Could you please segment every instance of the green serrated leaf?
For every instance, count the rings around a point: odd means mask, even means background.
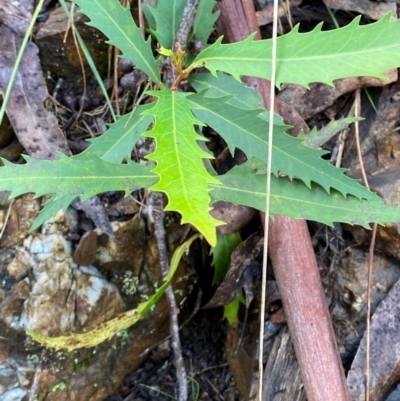
[[[228,103],[236,107],[244,109],[253,109],[259,107],[262,103],[262,98],[253,88],[238,81],[231,76],[220,72],[218,72],[215,76],[209,73],[192,74],[188,80],[191,85],[196,91],[198,93],[206,91],[206,97],[213,98],[230,97]]]
[[[220,11],[213,12],[217,0],[200,0],[193,27],[194,39],[199,40],[203,45],[207,44],[208,39],[213,31],[215,23],[220,13]]]
[[[186,1],[187,0],[170,0],[168,1],[162,0],[157,2],[157,7],[148,7],[149,10],[155,22],[155,29],[151,29],[151,31],[157,39],[161,46],[168,48],[172,48],[172,44],[176,34],[179,29]],[[187,44],[181,44],[183,48]]]
[[[211,248],[210,253],[212,255],[213,259],[212,265],[214,266],[214,275],[212,285],[217,285],[222,281],[230,267],[230,258],[233,251],[241,242],[241,238],[239,233],[232,233],[228,234],[217,234],[217,242],[216,246]]]
[[[157,0],[143,0],[141,6],[143,12],[147,21],[148,26],[150,30],[155,30],[156,28],[156,23],[154,18],[150,10],[150,7],[155,7],[157,4]]]
[[[339,222],[360,225],[366,227],[372,222],[380,224],[400,222],[400,205],[386,205],[382,199],[374,201],[360,200],[352,196],[344,198],[334,189],[329,195],[320,187],[314,184],[310,190],[300,180],[291,181],[286,178],[278,178],[271,176],[271,184],[270,211],[271,215],[280,214],[293,218],[298,218],[316,221],[332,226],[334,222]],[[264,169],[265,165],[256,160],[252,160],[242,165],[234,168],[226,174],[219,177],[223,185],[215,186],[211,183],[211,197],[214,202],[224,200],[235,204],[246,205],[265,212],[266,174],[254,174],[259,168]]]
[[[87,24],[98,29],[109,38],[109,43],[119,48],[122,52],[122,57],[127,59],[134,63],[135,67],[146,73],[153,82],[160,83],[161,81],[159,71],[160,60],[155,60],[152,51],[150,40],[145,41],[141,33],[141,29],[137,27],[132,17],[129,4],[125,9],[118,0],[74,0],[75,3],[79,5],[80,11],[89,17],[91,21]]]
[[[360,17],[355,18],[349,25],[339,29],[328,31],[321,31],[322,24],[318,25],[311,33],[298,33],[299,24],[291,32],[277,38],[276,84],[279,88],[282,83],[293,83],[308,87],[311,82],[321,82],[333,86],[333,80],[346,77],[369,76],[384,78],[384,71],[400,66],[400,43],[397,39],[400,31],[400,20],[391,21],[389,14],[376,23],[360,26]],[[241,75],[254,76],[267,79],[271,79],[271,40],[254,41],[254,33],[248,38],[241,42],[230,44],[221,44],[221,37],[212,45],[202,51],[195,59],[193,65],[197,67],[204,66],[215,75],[217,70],[227,72],[239,80]]]
[[[188,250],[193,241],[200,237],[197,233],[175,250],[170,266],[170,270],[164,278],[164,283],[148,301],[140,303],[136,309],[130,310],[119,315],[115,318],[100,324],[90,331],[83,333],[74,333],[70,335],[57,337],[48,337],[27,329],[27,333],[36,341],[43,345],[59,350],[63,349],[69,352],[76,350],[76,349],[93,347],[105,341],[110,339],[119,332],[128,328],[139,321],[158,301],[170,283],[175,273],[182,255]]]
[[[361,185],[355,180],[343,175],[344,169],[338,169],[320,157],[327,152],[319,150],[307,148],[300,139],[292,137],[286,134],[284,125],[276,125],[274,129],[272,172],[277,176],[279,172],[284,172],[291,178],[296,177],[302,180],[307,186],[311,186],[311,181],[316,182],[329,192],[330,188],[334,188],[345,196],[349,194],[362,198],[374,200],[378,196]],[[196,116],[221,135],[227,143],[232,154],[236,148],[241,149],[249,159],[255,157],[266,163],[268,143],[267,137],[268,127],[268,122],[258,117],[263,109],[245,110],[234,107],[229,104],[230,98],[213,99],[199,94],[189,98],[192,103],[193,111]]]
[[[40,211],[37,217],[36,217],[29,230],[30,233],[35,230],[48,220],[55,216],[61,209],[65,212],[71,203],[76,197],[76,195],[71,195],[61,199],[57,199],[53,196],[48,200]]]
[[[213,183],[218,184],[218,180],[207,172],[201,159],[209,159],[213,157],[201,150],[196,141],[206,140],[195,132],[193,125],[196,124],[202,126],[202,122],[196,119],[192,113],[187,97],[190,93],[176,92],[166,88],[160,91],[150,91],[149,94],[158,97],[158,101],[154,107],[144,112],[145,115],[153,115],[155,120],[153,129],[145,133],[145,136],[154,138],[156,142],[156,151],[146,157],[150,160],[156,161],[158,166],[152,171],[159,175],[160,181],[150,189],[166,193],[169,200],[166,210],[178,211],[182,216],[182,224],[189,223],[196,227],[206,238],[211,245],[216,245],[216,233],[215,228],[222,223],[209,215],[210,203],[208,184]]]
[[[112,124],[107,132],[97,138],[88,140],[93,143],[88,149],[73,158],[75,160],[79,160],[94,157],[101,158],[105,161],[112,163],[120,163],[125,157],[129,155],[134,145],[137,141],[142,133],[147,129],[152,120],[152,116],[142,116],[141,112],[151,107],[151,103],[139,106],[132,112],[121,117],[116,123]],[[53,196],[50,199],[44,206],[30,228],[30,232],[36,229],[60,210],[66,211],[68,207],[77,196],[75,194],[60,199]]]
[[[137,189],[147,187],[154,184],[157,180],[157,176],[150,172],[150,167],[131,162],[127,164],[111,164],[87,153],[85,158],[81,158],[77,160],[73,157],[68,157],[61,153],[58,153],[60,160],[40,160],[25,156],[27,163],[22,165],[13,164],[3,159],[4,167],[0,167],[0,190],[11,190],[10,198],[26,193],[34,193],[38,196],[49,194],[55,195],[54,200],[74,195],[79,197],[84,201],[99,193],[110,191],[124,191],[128,194]]]
[[[206,90],[205,96],[209,98],[216,98],[227,97],[227,103],[235,107],[246,110],[258,109],[262,103],[262,97],[256,92],[254,88],[236,80],[232,76],[219,72],[214,76],[209,73],[202,73],[193,75],[189,77],[189,82],[198,93]],[[291,128],[291,126],[285,125],[282,118],[278,115],[274,113],[274,125],[278,126],[281,125],[285,130]],[[269,122],[269,112],[265,110],[260,110],[259,117]]]
[[[91,156],[95,156],[111,163],[121,163],[125,157],[129,156],[134,146],[142,133],[146,131],[149,126],[153,121],[152,116],[145,116],[140,114],[154,105],[151,104],[139,105],[133,112],[120,117],[116,123],[111,124],[107,132],[97,138],[88,140],[92,145],[83,152],[73,158],[78,159],[86,158],[89,152]]]

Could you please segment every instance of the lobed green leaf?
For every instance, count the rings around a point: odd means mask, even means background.
[[[210,36],[214,30],[215,23],[218,18],[220,11],[213,12],[217,0],[200,0],[193,27],[193,36],[195,40],[199,40],[205,46]]]
[[[142,115],[141,113],[153,106],[152,104],[138,105],[132,112],[120,117],[116,123],[111,124],[108,130],[103,134],[97,138],[87,140],[92,143],[89,148],[75,157],[75,159],[87,158],[86,154],[100,158],[105,161],[112,163],[121,163],[123,159],[130,156],[133,148],[143,132],[145,132],[153,121],[152,117],[148,115]]]
[[[157,2],[157,7],[148,6],[148,9],[152,16],[152,21],[154,19],[155,29],[149,29],[157,39],[160,45],[166,48],[172,48],[173,41],[177,32],[179,29],[186,1],[187,0],[174,0],[164,1],[162,0]]]
[[[160,91],[152,91],[148,93],[159,98],[154,107],[144,112],[145,115],[153,115],[155,121],[153,129],[145,133],[145,136],[154,138],[156,142],[156,151],[146,157],[150,160],[156,161],[157,165],[153,170],[160,178],[159,182],[151,187],[152,190],[166,193],[169,200],[166,210],[173,210],[179,212],[182,216],[182,224],[189,223],[196,227],[205,237],[212,246],[216,243],[216,226],[222,224],[209,214],[210,206],[210,201],[208,184],[213,183],[217,185],[219,181],[208,173],[201,159],[209,159],[213,157],[199,148],[197,141],[206,140],[196,133],[193,124],[202,125],[201,121],[197,120],[191,112],[190,103],[187,99],[188,93],[178,92],[166,88]]]
[[[274,132],[272,167],[272,172],[276,177],[281,172],[286,173],[292,180],[295,176],[300,179],[309,187],[312,181],[318,183],[328,192],[333,188],[345,195],[349,194],[361,198],[376,200],[377,196],[355,180],[343,175],[344,169],[338,169],[320,157],[327,152],[306,147],[300,139],[289,136],[285,133],[286,125],[276,125]],[[190,97],[194,115],[221,135],[228,145],[232,154],[236,148],[241,149],[249,159],[254,157],[266,163],[268,142],[267,134],[268,130],[268,117],[264,115],[260,119],[260,113],[266,112],[261,109],[246,110],[235,107],[230,104],[232,98],[210,98],[199,94]]]
[[[343,117],[338,120],[334,120],[319,130],[315,127],[305,136],[302,132],[299,136],[299,138],[304,139],[304,143],[307,147],[314,148],[318,148],[327,142],[335,135],[339,132],[347,128],[350,124],[354,122],[364,120],[360,117]]]
[[[155,60],[149,38],[146,42],[141,34],[141,29],[137,27],[132,17],[129,4],[125,9],[118,0],[74,0],[75,3],[79,5],[80,11],[89,17],[91,21],[88,24],[98,29],[109,38],[109,43],[119,48],[122,52],[122,57],[129,60],[139,69],[146,73],[153,82],[161,83],[159,68],[160,60]]]
[[[227,99],[227,103],[235,107],[246,110],[250,110],[259,109],[260,112],[259,117],[269,122],[269,113],[266,109],[261,110],[263,101],[260,95],[256,92],[254,88],[236,80],[232,76],[219,72],[214,76],[209,73],[204,73],[194,74],[190,76],[188,81],[198,93],[205,91],[205,96],[209,98],[219,98],[224,97]],[[285,124],[281,116],[274,114],[274,124],[280,130],[284,129],[285,130],[291,128],[291,126]]]
[[[334,222],[338,222],[361,225],[368,228],[371,221],[380,224],[400,222],[400,205],[386,205],[382,199],[376,200],[360,200],[351,196],[344,198],[336,190],[328,194],[320,187],[315,185],[308,189],[300,180],[291,181],[286,178],[277,178],[271,175],[271,185],[270,210],[271,216],[281,214],[293,218],[298,218],[316,221],[332,226]],[[214,203],[221,200],[240,205],[246,205],[265,212],[266,174],[255,174],[259,168],[264,169],[259,161],[252,160],[242,165],[235,167],[228,173],[219,177],[223,185],[215,186],[211,183],[211,197]]]
[[[80,196],[82,201],[86,200],[99,193],[110,191],[124,191],[128,194],[135,190],[153,185],[157,180],[157,176],[151,172],[149,167],[132,162],[125,164],[115,164],[109,163],[87,153],[85,158],[76,159],[59,153],[60,160],[40,160],[25,156],[27,163],[22,165],[13,164],[3,159],[4,167],[0,167],[0,190],[11,190],[11,197],[15,197],[25,193],[34,193],[38,196],[50,194],[54,196],[54,200],[72,196]]]
[[[384,71],[400,66],[400,42],[398,38],[400,30],[400,20],[391,21],[389,14],[378,22],[366,25],[359,25],[361,16],[356,18],[348,25],[339,29],[328,31],[321,31],[322,24],[318,25],[311,33],[299,33],[299,24],[288,34],[282,36],[277,39],[276,84],[279,88],[282,83],[291,83],[309,87],[309,83],[318,82],[333,85],[333,80],[346,77],[369,76],[384,78]],[[239,80],[242,75],[253,76],[267,79],[271,79],[271,40],[253,41],[255,33],[243,41],[231,44],[221,44],[222,37],[213,44],[202,51],[196,58],[192,64],[196,67],[204,66],[215,75],[217,71],[227,72]]]
[[[46,202],[35,219],[31,226],[29,230],[30,233],[35,230],[48,220],[55,216],[60,210],[66,211],[69,206],[77,196],[73,194],[60,199],[56,199],[54,195]]]

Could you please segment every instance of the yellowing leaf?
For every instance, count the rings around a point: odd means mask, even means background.
[[[170,283],[177,268],[182,255],[189,250],[190,245],[200,236],[196,234],[189,239],[175,250],[174,254],[171,261],[169,273],[164,278],[164,283],[151,298],[147,301],[139,304],[137,308],[123,313],[108,321],[100,324],[90,331],[83,333],[73,333],[67,336],[53,337],[49,337],[27,330],[32,339],[44,345],[58,350],[63,349],[69,352],[84,347],[88,348],[93,347],[111,338],[120,331],[128,328],[139,321],[156,303],[160,298]]]
[[[201,121],[197,120],[192,113],[187,99],[188,93],[172,91],[166,88],[160,91],[149,91],[151,95],[158,97],[156,105],[142,114],[147,115],[153,115],[155,120],[153,129],[144,135],[154,138],[156,142],[156,151],[148,156],[147,159],[157,161],[157,166],[152,171],[160,176],[160,181],[150,189],[154,191],[160,191],[167,194],[169,200],[166,210],[177,211],[182,215],[182,224],[189,223],[196,227],[204,236],[211,245],[216,245],[216,226],[223,224],[209,214],[210,206],[210,200],[208,184],[214,183],[218,185],[219,181],[208,173],[201,159],[211,159],[210,155],[201,149],[196,142],[206,139],[197,134],[194,128],[194,124],[201,126]]]

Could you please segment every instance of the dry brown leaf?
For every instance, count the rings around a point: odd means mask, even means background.
[[[0,21],[11,28],[22,38],[25,34],[29,25],[31,16],[33,11],[33,0],[0,0]]]
[[[252,263],[259,254],[263,246],[263,237],[261,237],[256,233],[241,243],[233,252],[231,256],[231,263],[230,268],[224,279],[218,288],[213,297],[204,308],[212,308],[228,304],[238,295],[242,287],[244,270]]]
[[[386,298],[380,304],[372,317],[370,334],[371,338],[370,349],[370,401],[380,401],[386,399],[395,384],[399,382],[400,376],[400,280],[394,286]],[[365,398],[365,370],[366,348],[366,340],[364,335],[351,368],[348,374],[347,380],[353,401],[363,401]]]
[[[379,20],[380,19],[389,12],[392,12],[392,17],[395,18],[396,14],[396,7],[395,2],[386,2],[363,0],[324,0],[324,3],[329,7],[333,9],[339,9],[349,11],[354,11],[360,14],[366,15],[368,17],[375,20]]]
[[[56,117],[44,108],[43,104],[48,95],[40,64],[37,46],[29,42],[20,65],[6,110],[10,121],[19,140],[30,156],[40,159],[56,159],[58,150],[70,156],[70,151],[66,139],[58,125]],[[15,64],[21,41],[12,29],[4,25],[0,29],[0,86],[4,93],[10,80],[11,73]]]
[[[282,90],[278,95],[279,99],[295,109],[303,119],[307,119],[321,111],[332,105],[336,99],[344,94],[365,86],[382,87],[397,80],[397,70],[393,69],[386,72],[385,74],[387,78],[384,80],[371,77],[358,77],[339,79],[334,82],[335,86],[333,87],[323,84],[313,84],[309,90],[299,85],[284,85]]]

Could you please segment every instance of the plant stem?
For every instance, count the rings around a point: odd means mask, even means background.
[[[187,373],[184,364],[179,334],[179,329],[178,316],[179,312],[173,292],[172,285],[166,289],[166,294],[170,312],[170,331],[173,349],[175,357],[175,364],[179,389],[179,401],[186,401],[188,396]],[[164,276],[169,272],[169,265],[165,238],[164,217],[164,208],[163,195],[157,192],[152,194],[150,200],[154,208],[162,212],[154,212],[155,234],[158,246],[161,269]],[[180,26],[175,38],[172,50],[176,53],[186,48],[188,37],[193,25],[199,2],[199,0],[187,0],[184,10]],[[176,78],[177,70],[169,57],[166,72],[164,76],[164,83],[173,89],[178,90]]]
[[[175,37],[172,48],[173,52],[175,53],[182,49],[183,50],[185,49],[188,41],[188,38],[194,22],[200,0],[187,0],[187,2],[184,9],[180,27]],[[178,72],[177,68],[173,65],[172,61],[169,57],[166,62],[168,62],[165,75],[164,76],[164,83],[169,87],[174,90],[178,89],[179,84],[183,78]],[[191,72],[185,70],[184,73],[188,74]]]
[[[177,33],[174,42],[173,49],[175,52],[178,48],[178,45],[180,45],[182,49],[185,49],[187,44],[189,34],[193,26],[198,7],[200,0],[188,0],[185,6],[181,22],[180,27]]]
[[[309,401],[350,401],[350,397],[340,358],[328,308],[323,290],[313,249],[306,222],[302,220],[295,220],[282,216],[275,216],[274,220],[270,220],[269,233],[269,252],[282,299],[283,304],[307,396]],[[245,39],[250,33],[258,31],[258,27],[252,22],[256,19],[249,14],[255,13],[253,4],[251,0],[224,0],[217,5],[221,12],[221,16],[216,25],[223,30],[219,34],[225,34],[225,41],[234,42]],[[253,78],[252,82],[263,98],[267,109],[274,106],[269,104],[269,81]],[[286,121],[284,113],[282,109],[282,116]]]
[[[183,359],[179,333],[179,327],[178,316],[179,312],[171,283],[165,291],[169,307],[171,343],[174,354],[175,360],[174,360],[179,388],[179,401],[186,401],[188,397],[187,375]],[[169,271],[169,262],[166,243],[166,236],[164,224],[164,209],[163,194],[159,192],[152,192],[150,199],[150,203],[154,209],[153,214],[155,231],[155,235],[157,242],[161,271],[163,276],[167,275]]]

